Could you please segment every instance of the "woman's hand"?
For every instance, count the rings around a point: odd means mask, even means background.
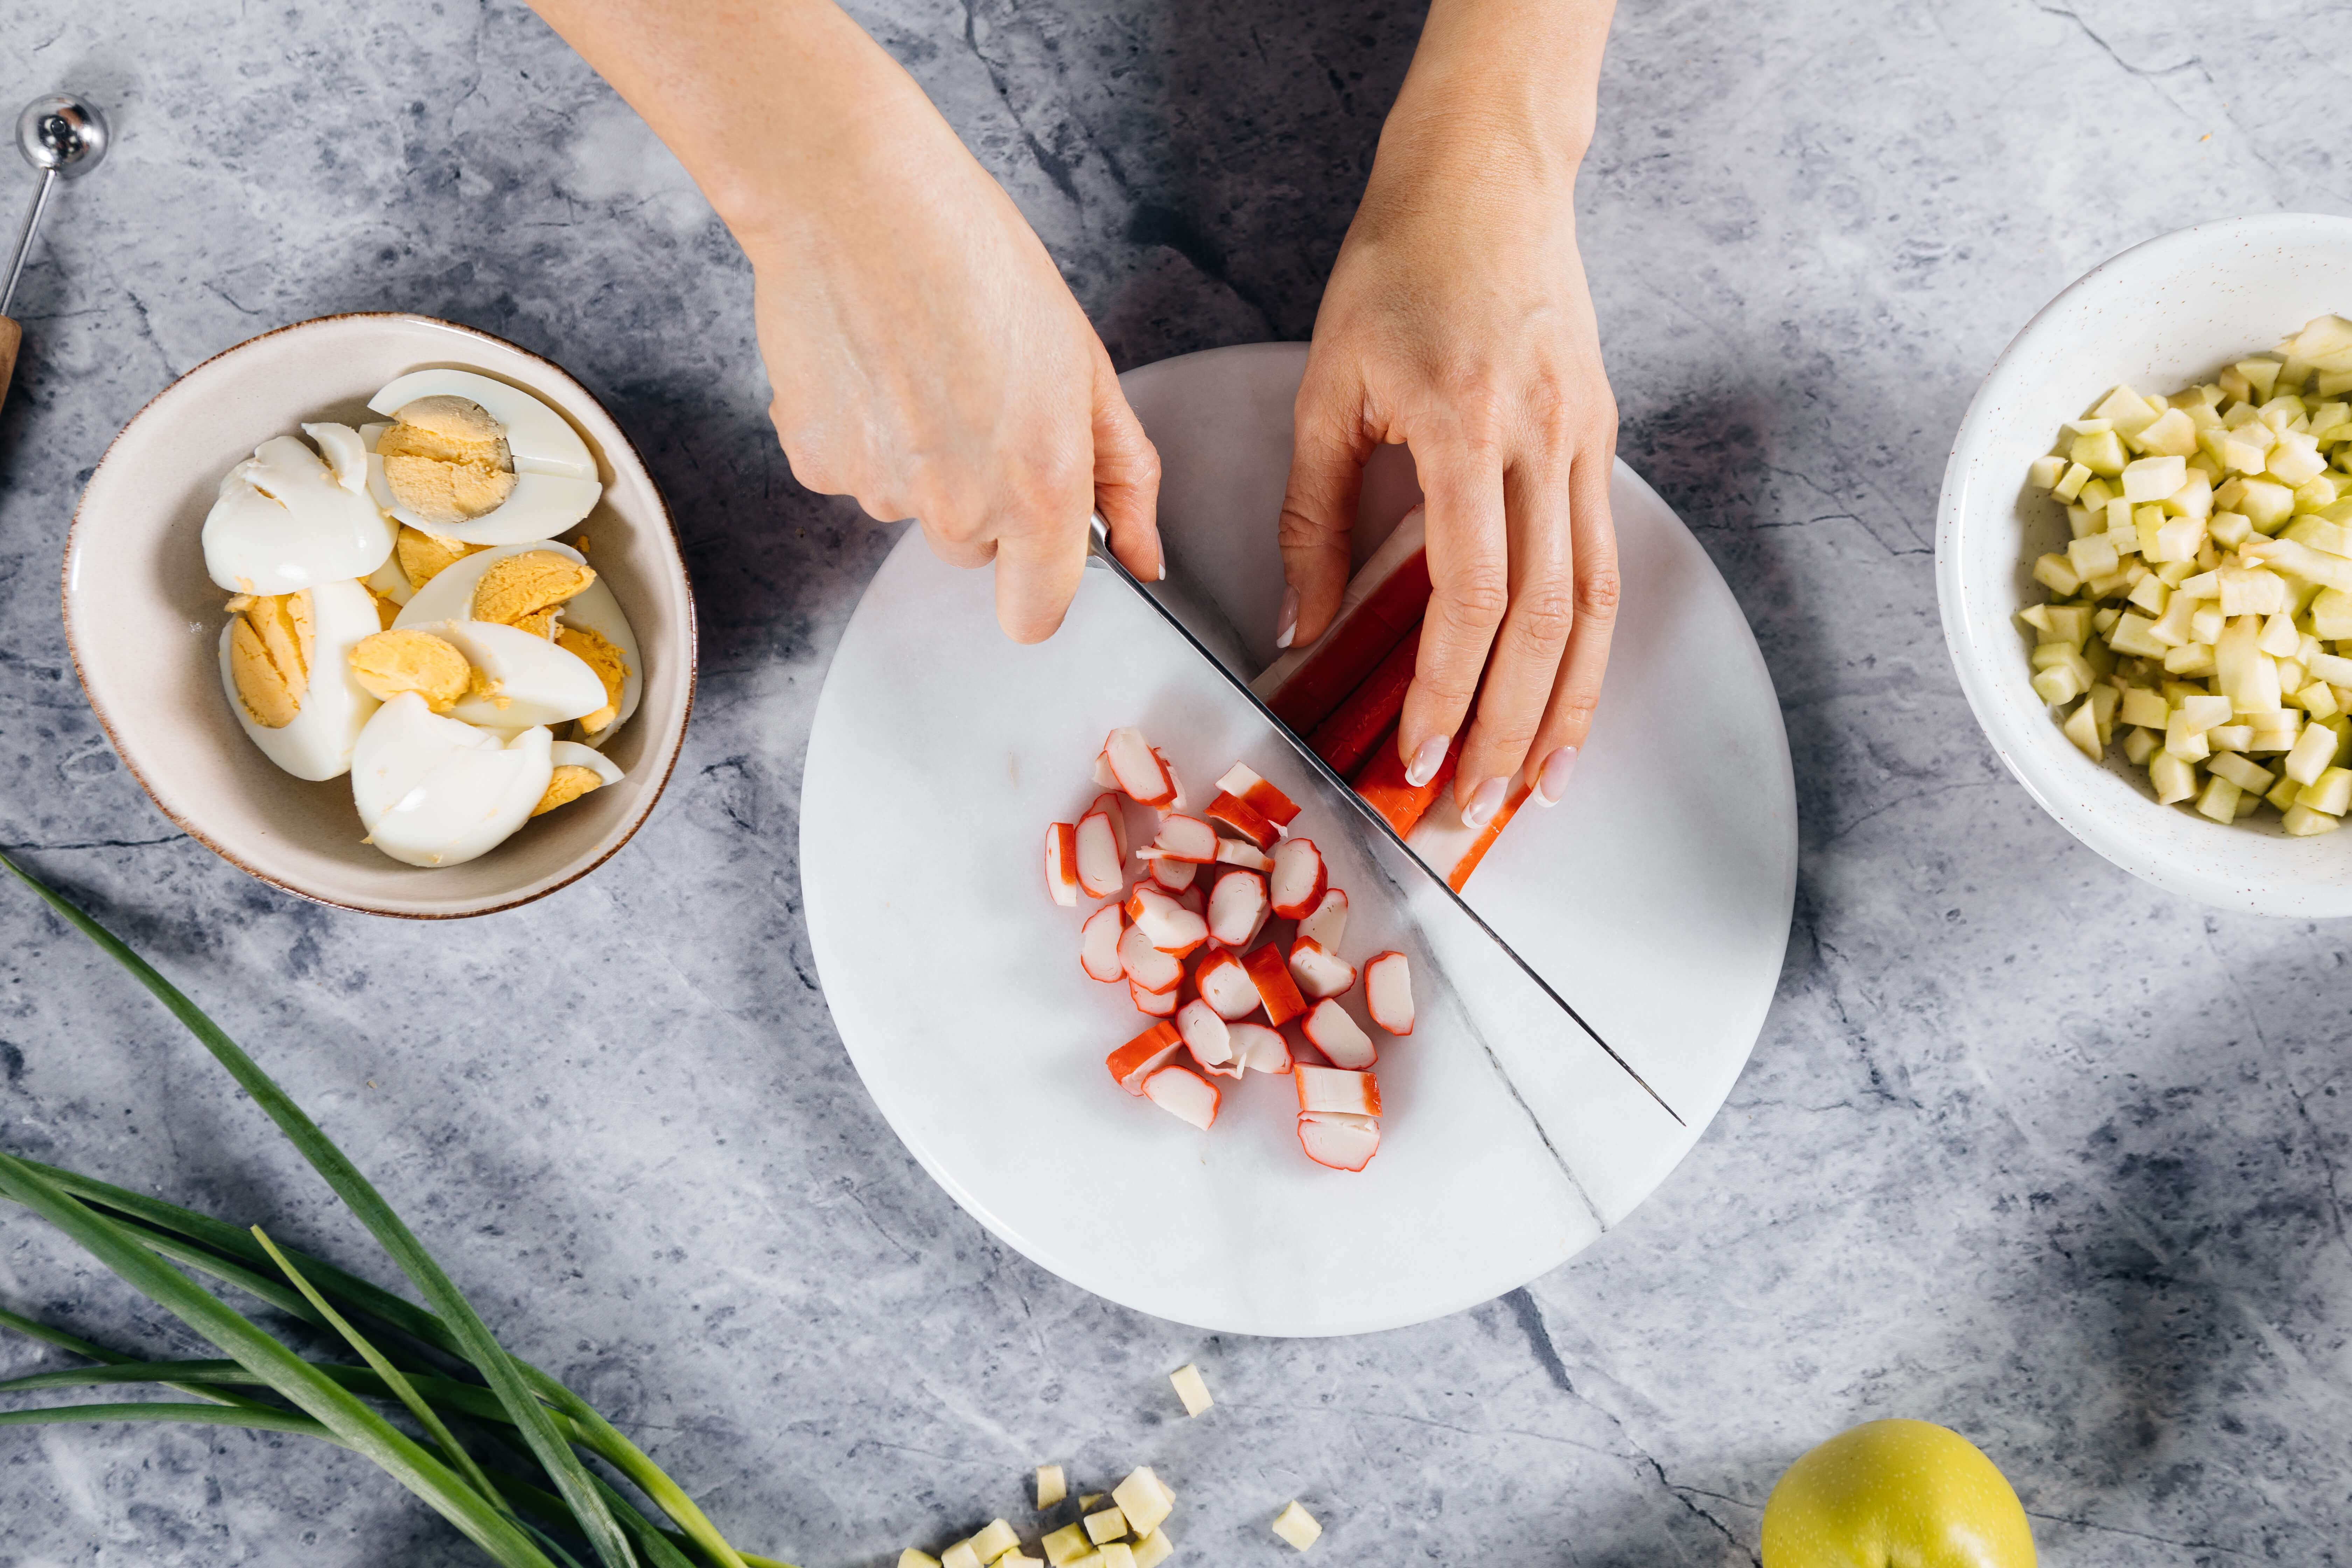
[[[1296,411],[1295,455],[1279,531],[1286,579],[1282,644],[1310,642],[1335,616],[1349,573],[1349,539],[1363,463],[1381,442],[1409,446],[1424,494],[1433,589],[1398,744],[1415,783],[1433,776],[1476,699],[1454,785],[1471,825],[1491,819],[1523,765],[1538,802],[1556,805],[1587,733],[1607,658],[1619,584],[1608,500],[1617,421],[1574,233],[1572,183],[1591,129],[1592,87],[1608,20],[1607,4],[1524,5],[1507,0],[1439,0],[1381,143],[1370,182],[1327,286]]]
[[[995,563],[998,620],[1016,641],[1041,641],[1058,626],[1081,577],[1091,511],[1102,511],[1119,558],[1146,582],[1162,574],[1155,516],[1159,459],[1122,395],[1106,351],[1039,240],[1003,189],[972,158],[911,79],[828,0],[673,7],[587,0],[535,0],[539,9],[633,103],[686,163],[754,265],[758,338],[772,389],[772,418],[797,479],[817,492],[850,494],[877,520],[918,519],[936,552],[959,566]],[[731,126],[725,138],[706,133],[712,118]]]

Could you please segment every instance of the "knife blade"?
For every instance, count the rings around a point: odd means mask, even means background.
[[[1343,799],[1354,813],[1359,837],[1393,879],[1415,877],[1433,895],[1444,895],[1435,907],[1457,914],[1465,932],[1473,932],[1509,963],[1679,1125],[1687,1125],[1679,1114],[1536,969],[1516,952],[1450,885],[1413,851],[1391,824],[1276,714],[1242,677],[1217,657],[1179,616],[1117,559],[1109,545],[1107,521],[1097,513],[1090,519],[1088,566],[1106,569],[1180,636],[1200,657],[1201,660],[1249,704],[1292,748],[1299,759],[1330,792]]]

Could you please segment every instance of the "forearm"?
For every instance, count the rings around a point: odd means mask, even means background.
[[[1412,155],[1437,143],[1468,148],[1483,142],[1489,155],[1533,163],[1530,174],[1571,180],[1594,134],[1598,80],[1614,0],[1433,0],[1413,59],[1382,135],[1382,156]]]
[[[929,138],[907,136],[909,115],[937,122],[938,116],[916,83],[831,0],[708,0],[686,5],[656,0],[531,0],[535,9],[634,108],[678,158],[747,250],[792,238],[791,231],[843,198],[827,176],[843,168],[870,165],[877,151]]]

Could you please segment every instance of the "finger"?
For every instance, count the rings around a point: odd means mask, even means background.
[[[1427,550],[1433,590],[1424,616],[1415,676],[1401,720],[1398,743],[1411,780],[1420,784],[1433,775],[1454,734],[1461,728],[1508,603],[1508,571],[1502,467],[1496,447],[1448,432],[1414,448],[1426,503]]]
[[[963,569],[974,569],[985,566],[996,558],[998,551],[997,542],[989,538],[954,538],[926,521],[921,523],[928,544],[937,557],[950,565]]]
[[[1510,780],[1518,772],[1553,696],[1573,626],[1574,586],[1569,463],[1559,458],[1538,457],[1514,464],[1505,476],[1504,489],[1507,522],[1509,605],[1494,642],[1454,785],[1466,821],[1478,826],[1500,810]]]
[[[1552,698],[1529,753],[1534,801],[1545,805],[1558,805],[1586,741],[1602,686],[1621,592],[1617,551],[1608,498],[1613,459],[1606,449],[1583,453],[1576,462],[1570,487],[1576,584],[1573,627]]]
[[[1294,405],[1294,451],[1277,533],[1286,585],[1276,631],[1277,647],[1303,647],[1322,635],[1339,611],[1349,574],[1350,541],[1364,463],[1373,444],[1362,418],[1363,394],[1360,381],[1351,373],[1326,373],[1312,358]]]
[[[1089,503],[1081,492],[1054,512],[1028,516],[1000,531],[996,559],[996,607],[1001,626],[1014,642],[1034,643],[1045,640],[1057,629],[1078,586],[1086,562]]]
[[[1157,582],[1166,575],[1164,556],[1156,521],[1156,502],[1161,470],[1157,452],[1125,398],[1107,353],[1097,344],[1094,413],[1094,502],[1108,524],[1112,550],[1131,573],[1142,582]]]

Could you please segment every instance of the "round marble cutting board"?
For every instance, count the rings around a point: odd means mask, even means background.
[[[1748,1057],[1776,987],[1792,907],[1797,826],[1789,755],[1775,694],[1744,617],[1703,551],[1654,491],[1621,463],[1612,487],[1624,588],[1608,687],[1566,801],[1521,812],[1468,888],[1470,900],[1678,1110],[1678,1126],[1588,1041],[1534,1037],[1416,973],[1422,1019],[1410,1039],[1381,1040],[1382,1146],[1360,1175],[1314,1166],[1297,1146],[1290,1079],[1218,1079],[1224,1106],[1206,1134],[1117,1088],[1102,1058],[1145,1026],[1121,984],[1094,983],[1077,966],[1077,911],[1053,905],[1042,882],[1045,826],[1075,816],[1097,793],[1089,763],[1109,728],[1140,724],[1199,793],[1238,757],[1306,800],[1307,771],[1121,584],[1092,571],[1056,637],[1022,648],[996,631],[990,574],[946,568],[910,529],[870,584],[835,654],[815,716],[804,780],[801,862],[813,948],[841,1037],[879,1108],[923,1166],[979,1221],[1045,1268],[1123,1305],[1206,1329],[1274,1335],[1358,1333],[1427,1321],[1512,1290],[1575,1255],[1654,1190],[1715,1114]],[[1138,369],[1124,383],[1164,462],[1160,518],[1174,570],[1229,620],[1255,670],[1269,661],[1281,578],[1274,542],[1304,344],[1214,350]],[[1349,959],[1407,942],[1403,910],[1332,830],[1334,880],[1353,893]],[[1409,458],[1391,447],[1368,477],[1357,542],[1360,559],[1417,499]]]

